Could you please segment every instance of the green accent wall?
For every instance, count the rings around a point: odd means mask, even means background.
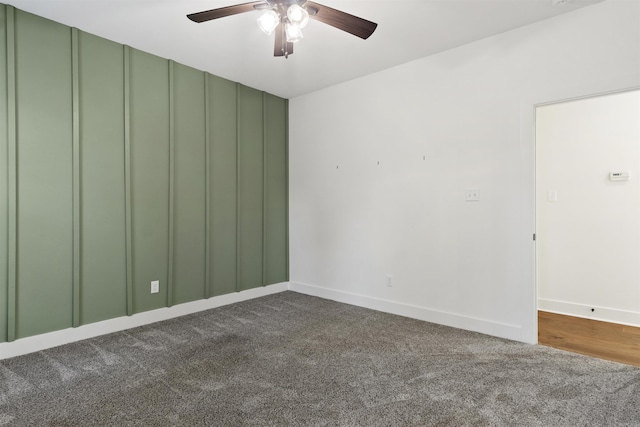
[[[210,271],[209,295],[220,295],[236,291],[237,276],[236,272],[237,262],[237,152],[237,84],[212,75],[207,75],[208,87],[207,98],[210,128],[208,140],[210,148],[209,153],[210,177],[209,206],[210,212]]]
[[[261,92],[245,86],[240,85],[238,92],[238,182],[238,248],[238,291],[263,286],[263,214],[264,191],[263,130],[263,104]]]
[[[8,156],[8,134],[7,129],[8,117],[7,106],[8,102],[0,102],[0,341],[7,341],[7,314],[6,309],[7,305],[8,259]],[[7,82],[7,40],[6,33],[7,29],[6,20],[6,9],[0,6],[0,100],[8,100],[7,88],[7,84],[2,84],[1,82]]]
[[[0,130],[0,171],[0,295],[0,341],[7,341],[288,280],[287,215],[287,100],[239,84],[0,4]],[[160,280],[160,293],[150,294],[152,280]]]
[[[89,323],[126,314],[126,259],[125,230],[125,169],[123,143],[124,127],[124,101],[123,46],[92,35],[79,32],[79,76],[80,158],[81,190],[80,197],[81,251],[80,323]]]
[[[130,86],[131,170],[131,199],[133,288],[133,312],[139,312],[166,306],[168,278],[169,252],[169,155],[169,61],[137,50],[130,49]],[[150,282],[156,280],[160,282],[160,293],[150,294]]]
[[[173,204],[174,209],[173,246],[173,288],[172,303],[177,304],[206,297],[205,267],[206,261],[205,247],[206,243],[206,164],[205,77],[202,72],[176,63],[174,69],[174,138],[181,143],[175,145],[173,154],[175,160],[173,181],[175,193]]]
[[[72,136],[71,31],[68,27],[16,10],[15,19],[15,45],[17,140],[17,267],[15,328],[17,338],[72,327],[72,272],[73,268],[72,199]]]
[[[288,170],[287,121],[281,118],[287,117],[288,101],[284,99],[264,93],[264,124],[265,128],[264,147],[264,231],[264,247],[262,252],[264,257],[264,283],[270,283],[287,282],[288,259]]]

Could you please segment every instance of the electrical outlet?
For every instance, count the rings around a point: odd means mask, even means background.
[[[386,278],[386,286],[389,287],[393,287],[392,281],[392,277],[391,275],[387,275]]]
[[[466,189],[465,192],[465,201],[470,202],[480,201],[480,197],[479,190],[477,189]]]
[[[156,280],[151,282],[151,293],[159,293],[159,288],[160,282]]]

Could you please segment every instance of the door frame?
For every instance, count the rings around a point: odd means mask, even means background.
[[[523,319],[523,341],[538,344],[538,258],[537,232],[539,223],[538,218],[537,187],[538,168],[537,159],[537,125],[536,120],[538,107],[595,98],[610,95],[640,90],[637,76],[632,77],[628,76],[629,85],[625,86],[615,85],[615,87],[606,87],[614,84],[613,79],[588,85],[572,87],[565,90],[559,90],[554,94],[550,93],[546,94],[532,95],[527,99],[523,99],[521,103],[521,112],[527,108],[529,115],[529,120],[521,120],[521,135],[525,135],[524,129],[528,129],[530,137],[532,178],[531,183],[533,216],[532,233],[533,249],[532,253],[533,267],[532,275],[533,309],[529,314],[529,319]]]

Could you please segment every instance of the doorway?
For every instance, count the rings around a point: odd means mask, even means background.
[[[536,107],[536,194],[538,338],[540,343],[578,352],[616,360],[615,351],[622,352],[623,361],[640,365],[640,89],[612,94],[540,106]]]

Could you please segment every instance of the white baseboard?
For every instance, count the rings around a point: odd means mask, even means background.
[[[194,313],[235,303],[277,293],[288,290],[288,282],[276,284],[195,301],[135,314],[131,316],[125,316],[80,326],[19,339],[15,341],[0,343],[0,360],[39,351],[57,346],[137,327]]]
[[[528,342],[523,337],[523,332],[521,326],[495,322],[427,308],[368,296],[296,282],[290,282],[289,290],[326,299],[402,316],[476,332],[522,342]]]
[[[544,311],[560,314],[584,318],[638,327],[640,327],[640,312],[627,311],[603,307],[586,305],[561,301],[545,299],[538,299],[538,309]]]
[[[295,282],[284,282],[272,285],[172,306],[80,326],[19,339],[15,341],[0,343],[0,360],[30,353],[74,342],[178,317],[239,302],[289,290],[326,299],[448,326],[482,333],[503,338],[527,342],[522,336],[521,326],[495,322],[393,301]]]

